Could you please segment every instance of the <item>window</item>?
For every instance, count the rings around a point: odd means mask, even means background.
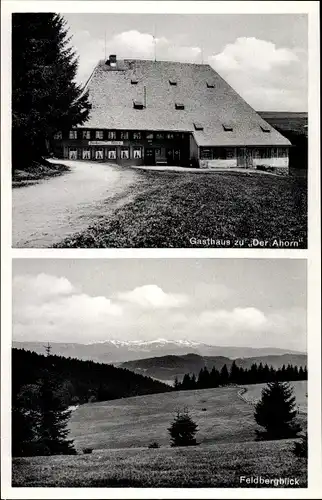
[[[143,102],[141,101],[133,101],[133,105],[134,109],[143,109],[144,107]]]
[[[136,78],[132,78],[131,80],[131,84],[133,85],[137,85],[138,84],[138,80]]]
[[[60,130],[58,133],[57,131],[54,135],[54,139],[58,140],[62,139],[62,133]]]
[[[178,110],[184,110],[185,108],[184,104],[182,103],[175,103],[175,109]]]
[[[278,156],[279,158],[283,158],[288,157],[288,150],[287,148],[283,148],[279,147],[278,150]]]
[[[177,82],[176,79],[169,79],[169,84],[172,86],[177,86]]]
[[[195,130],[200,131],[202,131],[204,128],[202,124],[198,122],[195,122],[194,125]]]
[[[214,88],[215,86],[216,85],[212,82],[207,82],[207,88]]]
[[[133,159],[141,159],[142,157],[142,148],[140,147],[134,147],[133,150]]]
[[[108,139],[111,140],[115,140],[116,138],[116,132],[114,131],[108,131]]]
[[[73,160],[77,160],[77,149],[69,149],[69,159]]]
[[[271,131],[270,127],[267,125],[260,125],[260,129],[261,128],[263,132],[268,133]]]
[[[233,125],[230,123],[226,123],[228,122],[222,124],[224,131],[233,131]]]
[[[133,140],[137,140],[141,139],[141,132],[133,132]]]
[[[129,148],[121,148],[121,159],[129,159]]]
[[[103,148],[98,148],[100,149],[96,149],[95,152],[95,159],[100,160],[104,159],[103,158]]]
[[[73,130],[69,131],[69,139],[77,139],[77,132],[76,130]]]
[[[108,150],[107,156],[109,158],[107,159],[114,160],[116,159],[116,148],[111,148],[109,149]]]
[[[85,139],[90,139],[90,131],[82,131],[82,138]]]
[[[174,139],[174,134],[172,133],[167,133],[166,136],[167,139]]]
[[[149,132],[147,132],[146,135],[146,139],[153,139],[153,133]]]
[[[212,159],[212,149],[210,148],[201,148],[201,150],[200,155],[201,159]]]
[[[126,131],[120,133],[120,138],[124,140],[128,140],[129,138],[129,133]]]
[[[103,139],[103,131],[97,130],[95,133],[95,138],[101,140]]]
[[[90,160],[91,158],[91,150],[88,148],[84,148],[82,151],[82,157],[83,159],[87,159]]]
[[[164,133],[159,132],[157,133],[156,134],[156,139],[160,139],[158,140],[163,139],[164,139]]]

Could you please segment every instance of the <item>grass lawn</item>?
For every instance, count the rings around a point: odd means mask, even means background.
[[[96,450],[90,455],[20,458],[13,461],[13,486],[72,487],[227,487],[247,487],[247,484],[239,482],[241,476],[259,476],[263,478],[298,478],[300,487],[307,487],[305,459],[296,459],[291,451],[293,444],[291,440],[284,441],[234,443],[194,447],[149,449],[144,448],[113,450]]]
[[[67,239],[57,246],[62,247],[100,248],[105,247],[189,247],[246,248],[253,243],[253,239],[267,240],[266,248],[275,248],[282,247],[275,240],[298,242],[297,248],[305,248],[307,244],[307,188],[306,179],[247,173],[222,172],[218,173],[188,173],[139,171],[135,197],[111,216],[104,218],[96,225],[81,233]],[[200,240],[195,243],[191,238]]]
[[[253,416],[253,406],[238,398],[238,387],[223,388],[176,392],[128,398],[82,405],[73,412],[70,423],[71,437],[79,454],[75,456],[63,456],[18,458],[13,461],[13,486],[102,487],[247,487],[247,484],[240,484],[240,476],[260,476],[266,478],[291,477],[298,478],[302,487],[306,486],[306,462],[292,454],[293,440],[254,442],[256,425]],[[195,447],[171,448],[167,429],[174,417],[176,409],[188,408],[191,415],[198,426],[197,441],[199,445]],[[93,454],[82,455],[82,447],[93,447]],[[147,445],[156,440],[161,446],[157,449],[149,449]],[[306,425],[306,415],[301,415],[301,421],[304,429]]]

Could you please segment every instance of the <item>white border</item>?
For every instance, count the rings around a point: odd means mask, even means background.
[[[170,2],[156,1],[118,1],[113,2],[101,1],[10,1],[4,0],[2,4],[1,21],[1,74],[2,104],[1,108],[2,210],[1,216],[2,228],[2,319],[2,336],[1,340],[2,354],[1,372],[2,388],[2,400],[1,427],[2,433],[2,499],[38,498],[165,498],[247,498],[321,498],[322,491],[321,434],[321,370],[320,273],[320,181],[319,74],[319,2],[313,1],[282,2],[278,1],[262,2],[174,1]],[[23,12],[32,11],[37,12],[48,11],[66,13],[156,13],[177,14],[254,13],[307,13],[309,17],[309,250],[305,250],[187,249],[139,249],[73,250],[53,249],[33,250],[29,249],[11,250],[11,212],[10,133],[11,117],[10,108],[11,94],[10,65],[11,43],[10,36],[11,12]],[[79,488],[11,488],[10,429],[10,403],[11,315],[11,258],[178,258],[287,258],[308,260],[308,327],[309,389],[308,419],[309,431],[309,488],[304,490],[288,489],[216,489],[191,489]]]

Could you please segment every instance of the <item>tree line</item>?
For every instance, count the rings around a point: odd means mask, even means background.
[[[294,366],[290,364],[286,366],[284,365],[280,368],[276,369],[272,366],[264,365],[261,363],[253,363],[249,369],[238,366],[234,360],[229,370],[226,364],[219,370],[214,366],[210,372],[206,367],[202,368],[197,376],[189,373],[185,374],[181,382],[179,382],[176,376],[173,387],[177,390],[185,390],[213,388],[230,384],[235,384],[239,385],[250,384],[267,383],[277,381],[281,382],[286,381],[307,380],[307,368]]]

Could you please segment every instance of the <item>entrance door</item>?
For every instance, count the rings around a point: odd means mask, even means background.
[[[174,149],[174,151],[173,160],[175,165],[180,165],[180,149]]]
[[[174,150],[172,149],[167,149],[167,161],[168,165],[174,165]]]
[[[145,148],[145,165],[155,165],[155,152],[153,148]]]
[[[252,167],[253,160],[252,155],[252,151],[247,148],[237,148],[237,166],[243,168],[248,168]]]

